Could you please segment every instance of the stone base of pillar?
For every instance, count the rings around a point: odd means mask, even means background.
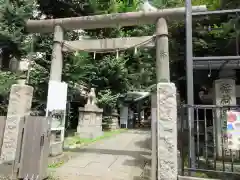
[[[61,141],[56,141],[58,140],[57,138],[56,131],[51,131],[51,135],[50,140],[51,144],[50,142],[49,153],[49,155],[53,157],[56,156],[61,155],[63,152],[63,142]]]
[[[178,164],[177,141],[177,110],[176,93],[176,89],[175,84],[171,83],[157,83],[157,119],[158,133],[157,137],[158,145],[158,179],[177,180],[178,170]]]
[[[63,152],[63,143],[61,142],[54,142],[56,143],[50,144],[49,151],[49,155],[53,157],[56,156],[61,155]]]
[[[102,129],[102,114],[103,110],[94,105],[88,105],[88,104],[83,108],[79,108],[79,123],[77,128],[77,132],[76,134],[80,136],[82,138],[88,138],[92,139],[102,135],[103,134]]]

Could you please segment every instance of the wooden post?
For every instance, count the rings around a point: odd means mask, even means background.
[[[56,81],[61,82],[62,72],[63,61],[62,54],[62,48],[63,34],[63,30],[60,26],[56,25],[54,29],[54,41],[52,53],[51,69],[50,76],[50,80],[52,80]]]
[[[166,21],[164,18],[160,18],[157,22],[156,33],[156,69],[157,79],[157,83],[162,82],[170,82],[169,57],[168,35],[168,29]]]

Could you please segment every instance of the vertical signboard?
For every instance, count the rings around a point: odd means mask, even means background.
[[[47,102],[47,109],[48,111],[59,110],[64,110],[66,109],[67,95],[67,84],[63,82],[51,81],[49,83],[48,93]]]

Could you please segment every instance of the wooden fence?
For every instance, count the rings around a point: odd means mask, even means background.
[[[25,116],[19,123],[19,135],[17,144],[17,148],[16,155],[14,163],[10,165],[8,164],[9,168],[5,168],[8,169],[4,173],[0,171],[2,173],[5,175],[11,171],[17,179],[22,179],[27,177],[40,180],[45,179],[47,176],[48,157],[49,153],[50,138],[50,119],[45,117],[39,116]],[[4,132],[6,121],[6,117],[0,116],[0,154],[4,136]]]

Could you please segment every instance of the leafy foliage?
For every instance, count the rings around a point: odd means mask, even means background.
[[[134,90],[144,90],[155,83],[156,77],[155,61],[156,55],[155,48],[151,49],[131,49],[124,52],[120,52],[118,59],[115,53],[96,54],[95,59],[93,53],[81,52],[74,54],[65,53],[62,79],[68,83],[70,87],[70,93],[73,93],[74,84],[83,84],[89,87],[95,87],[98,94],[98,103],[106,109],[115,109],[119,94]],[[71,0],[37,0],[36,4],[30,0],[20,0],[16,1],[6,0],[0,0],[0,46],[2,53],[3,66],[7,67],[7,65],[12,57],[25,57],[30,51],[30,45],[31,37],[25,33],[25,20],[33,16],[34,12],[38,10],[39,14],[33,18],[40,18],[43,14],[48,18],[57,18],[122,12],[137,11],[141,0],[85,0],[81,1]],[[237,13],[230,16],[228,15],[206,17],[194,20],[193,29],[194,56],[235,55],[235,46],[236,42],[235,37],[239,35],[239,18]],[[30,84],[34,86],[35,94],[34,102],[39,102],[39,104],[46,101],[47,86],[50,69],[53,38],[53,34],[34,34],[34,51],[45,54],[42,56],[35,56],[34,61],[30,75]],[[184,97],[185,77],[185,25],[183,21],[177,22],[169,21],[169,37],[171,76],[172,81],[176,83],[181,92]],[[93,38],[144,36],[154,34],[155,30],[155,25],[142,25],[144,26],[127,27],[105,28],[94,30],[89,30],[82,33]],[[214,10],[220,8],[238,8],[240,3],[236,0],[232,1],[228,0],[192,0],[193,5],[206,4],[209,10]],[[161,8],[175,7],[184,6],[184,0],[164,0],[162,1],[154,0],[153,3],[156,7]],[[0,93],[5,94],[9,91],[7,83],[11,83],[7,79],[15,79],[17,76],[12,73],[0,75],[1,86]],[[72,40],[78,39],[81,33],[79,32],[65,32],[65,39]],[[208,30],[211,25],[211,31]]]
[[[118,98],[120,94],[117,94],[113,95],[110,89],[106,89],[108,90],[104,90],[100,91],[98,95],[99,95],[98,104],[99,104],[101,108],[102,105],[105,109],[106,110],[110,109],[110,110],[115,108]]]
[[[24,32],[26,19],[28,19],[32,16],[32,12],[34,5],[34,1],[30,0],[20,0],[16,1],[6,0],[1,0],[0,5],[0,10],[1,14],[0,19],[0,48],[2,49],[3,53],[7,52],[12,55],[18,57],[22,55],[27,48],[27,45],[25,39],[26,39],[26,35]]]
[[[0,93],[3,97],[4,96],[8,95],[8,93],[10,90],[11,85],[15,83],[16,83],[17,78],[13,73],[9,72],[1,72],[0,75]]]
[[[0,72],[0,104],[1,102],[0,111],[1,115],[3,115],[3,113],[6,113],[6,109],[7,103],[8,102],[6,97],[10,91],[11,86],[15,83],[17,78],[13,73],[9,72]]]

